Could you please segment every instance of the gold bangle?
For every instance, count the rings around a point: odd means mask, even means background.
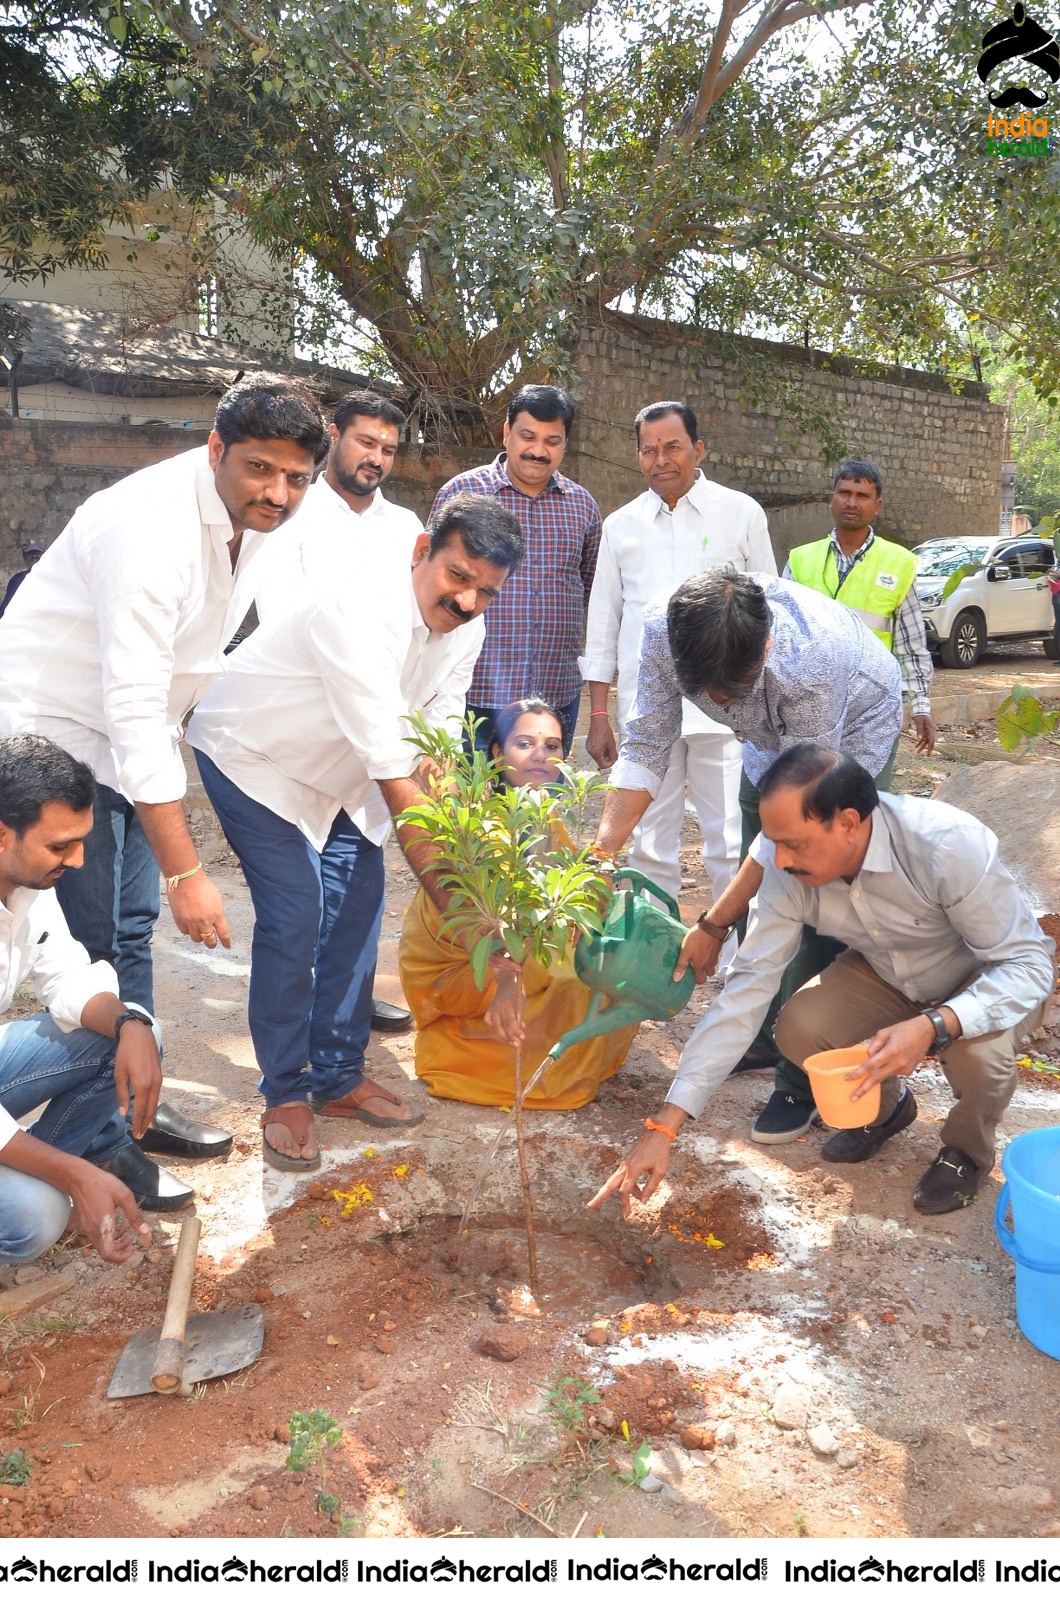
[[[644,1119],[644,1125],[648,1130],[662,1133],[672,1142],[676,1140],[677,1136],[677,1132],[667,1127],[654,1119],[648,1117]]]
[[[171,876],[167,876],[165,880],[167,893],[171,893],[179,883],[188,879],[204,868],[201,860],[196,863],[194,867],[183,872]]]

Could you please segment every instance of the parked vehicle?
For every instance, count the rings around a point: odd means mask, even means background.
[[[920,565],[914,585],[924,614],[928,646],[947,667],[969,668],[975,665],[987,643],[1042,640],[1047,658],[1057,659],[1053,633],[1054,621],[1050,587],[1046,575],[1057,562],[1051,542],[1031,534],[1005,538],[933,539],[913,548]],[[944,599],[943,594],[948,579],[963,566],[974,567]]]

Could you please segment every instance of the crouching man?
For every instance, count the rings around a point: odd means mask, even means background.
[[[777,1044],[797,1064],[818,1051],[869,1041],[868,1063],[850,1073],[854,1100],[879,1082],[881,1109],[871,1124],[834,1133],[820,1150],[824,1161],[861,1162],[916,1119],[918,1107],[906,1080],[926,1057],[939,1060],[956,1100],[941,1130],[942,1148],[915,1188],[912,1204],[922,1213],[944,1213],[969,1205],[993,1163],[996,1128],[1017,1084],[1015,1057],[1020,1039],[1038,1026],[1054,982],[1053,948],[999,857],[997,838],[974,817],[938,801],[879,793],[869,774],[849,756],[808,743],[786,751],[768,770],[760,785],[764,875],[746,938],[730,968],[724,991],[688,1041],[666,1103],[636,1146],[590,1204],[617,1192],[628,1216],[630,1196],[648,1199],[668,1168],[670,1147],[687,1117],[697,1117],[752,1038],[806,924],[846,945],[840,956],[790,998],[776,1022]],[[693,927],[685,940],[675,977],[691,962],[699,977],[701,935]]]
[[[0,739],[0,1009],[6,1010],[20,984],[29,980],[45,1010],[37,1015],[0,1024],[0,1262],[30,1261],[52,1245],[70,1222],[85,1234],[104,1260],[120,1262],[151,1236],[130,1190],[153,1165],[131,1142],[125,1125],[114,1114],[133,1108],[132,1133],[137,1137],[150,1123],[162,1084],[159,1057],[150,1014],[124,1005],[112,966],[93,961],[70,934],[53,890],[62,873],[81,864],[84,839],[92,827],[95,781],[89,768],[41,736],[22,735]],[[30,1132],[15,1120],[43,1107]]]

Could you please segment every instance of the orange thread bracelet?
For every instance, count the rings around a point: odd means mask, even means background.
[[[644,1126],[651,1131],[656,1131],[665,1135],[672,1143],[678,1136],[677,1132],[649,1117],[644,1119]]]

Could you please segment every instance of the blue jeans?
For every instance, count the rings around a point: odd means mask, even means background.
[[[85,840],[84,867],[64,873],[55,890],[73,935],[85,946],[93,960],[108,961],[117,971],[122,998],[140,1005],[154,1013],[151,940],[160,909],[160,878],[158,866],[132,803],[116,791],[100,783],[97,790],[92,831]]]
[[[370,1026],[372,991],[384,895],[383,850],[362,835],[344,811],[339,812],[322,852],[318,852],[299,829],[241,791],[200,751],[195,752],[203,784],[231,846],[239,858],[256,911],[247,1014],[267,1106],[310,1099],[317,1106],[343,1097],[361,1083]]]
[[[499,709],[480,707],[467,702],[464,712],[482,720],[475,734],[475,747],[488,755],[495,733],[495,718]],[[563,759],[569,757],[579,713],[581,696],[580,692],[566,705],[556,707],[563,729]]]
[[[30,1131],[47,1144],[104,1166],[129,1139],[122,1120],[118,1117],[114,1073],[116,1042],[83,1028],[64,1034],[47,1013],[0,1026],[0,1105],[18,1119],[46,1101],[46,1106]],[[43,1181],[4,1167],[0,1156],[0,1261],[32,1260],[57,1239],[68,1221],[70,1206],[67,1196]]]

